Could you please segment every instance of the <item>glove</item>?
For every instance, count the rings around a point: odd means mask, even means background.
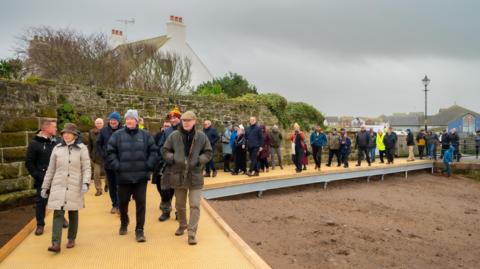
[[[88,192],[89,186],[88,184],[83,184],[82,187],[82,193],[84,193]]]
[[[48,189],[44,188],[41,190],[41,192],[40,196],[45,199],[49,198],[48,197],[48,194],[47,193]]]

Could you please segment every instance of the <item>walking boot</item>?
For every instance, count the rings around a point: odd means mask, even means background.
[[[126,235],[127,233],[127,226],[121,226],[119,230],[119,235]]]
[[[196,245],[197,243],[196,237],[192,235],[189,235],[188,238],[188,244],[191,245]]]
[[[206,172],[204,175],[204,177],[210,177],[210,172]]]
[[[101,191],[100,189],[96,191],[95,196],[101,196],[102,194],[102,189]]]
[[[176,236],[180,236],[184,234],[184,231],[188,228],[186,227],[179,226],[175,233]]]
[[[75,240],[68,240],[66,247],[67,248],[73,248],[75,245]]]
[[[214,170],[212,173],[212,177],[216,177],[217,175],[217,170]]]
[[[146,239],[144,234],[144,230],[143,229],[139,229],[135,231],[136,237],[136,241],[140,243],[146,242]]]
[[[48,251],[56,253],[59,253],[61,250],[60,244],[58,243],[52,243],[52,247],[51,245],[48,249]]]
[[[164,221],[168,220],[170,217],[170,212],[162,212],[161,216],[159,217],[159,221],[163,222]]]
[[[36,230],[35,231],[35,235],[36,235],[38,236],[43,234],[44,230],[44,226],[37,226]]]

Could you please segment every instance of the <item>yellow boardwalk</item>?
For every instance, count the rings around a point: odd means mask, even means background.
[[[61,253],[55,254],[47,251],[51,238],[52,213],[47,215],[44,236],[35,236],[32,231],[26,238],[0,265],[0,269],[27,269],[42,268],[47,269],[99,268],[156,268],[255,268],[234,244],[227,235],[202,206],[201,216],[198,233],[198,243],[195,247],[187,245],[187,236],[176,237],[174,233],[177,227],[177,223],[174,218],[164,222],[158,222],[160,198],[155,186],[149,183],[148,187],[147,208],[145,230],[147,243],[137,243],[134,238],[135,214],[133,204],[129,208],[130,222],[128,236],[119,236],[118,231],[120,222],[119,216],[110,214],[110,200],[107,194],[95,198],[93,187],[86,196],[86,208],[80,211],[79,218],[79,230],[76,242],[76,247],[72,249],[65,248],[66,240],[66,228],[63,232]]]
[[[135,214],[134,205],[132,200],[129,211],[130,219],[129,233],[125,236],[118,236],[119,216],[110,214],[110,201],[109,196],[105,194],[99,197],[94,197],[94,187],[86,196],[86,208],[81,211],[79,217],[80,222],[76,248],[70,249],[65,249],[67,229],[63,229],[62,248],[61,254],[54,254],[47,251],[51,238],[51,230],[52,214],[47,214],[45,234],[41,236],[35,236],[32,232],[0,264],[0,269],[69,268],[176,268],[254,268],[254,263],[259,267],[269,268],[237,235],[226,227],[218,224],[223,222],[214,211],[211,215],[205,210],[208,204],[203,203],[199,228],[197,237],[200,244],[193,246],[187,245],[187,236],[178,237],[174,236],[174,232],[177,227],[177,222],[172,219],[162,223],[157,220],[160,213],[159,206],[160,198],[155,186],[149,183],[147,194],[147,207],[145,231],[147,243],[138,243],[134,240]],[[314,165],[310,164],[309,169],[299,174],[295,173],[293,166],[287,166],[282,171],[278,168],[267,173],[261,173],[261,177],[254,177],[250,178],[244,175],[233,176],[222,172],[215,178],[205,178],[205,184],[207,189],[257,182],[310,176],[318,174],[331,174],[388,167],[415,165],[425,163],[431,163],[431,161],[422,161],[408,162],[404,159],[397,159],[394,165],[375,163],[370,167],[364,162],[361,167],[356,167],[354,162],[350,162],[350,168],[322,166],[321,172],[312,170]]]

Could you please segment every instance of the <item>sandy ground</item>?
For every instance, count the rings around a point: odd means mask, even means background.
[[[386,176],[383,182],[376,178],[368,184],[365,179],[332,183],[324,191],[320,184],[265,192],[261,199],[252,194],[226,199],[211,201],[212,205],[235,231],[261,256],[274,268],[480,268],[480,182],[456,176],[452,178],[437,176],[424,172],[410,173],[408,180],[399,175]]]

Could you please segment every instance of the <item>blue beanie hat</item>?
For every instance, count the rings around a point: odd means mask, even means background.
[[[116,112],[112,112],[108,117],[109,121],[111,119],[117,120],[120,124],[121,120],[121,116],[118,112],[114,111]]]

